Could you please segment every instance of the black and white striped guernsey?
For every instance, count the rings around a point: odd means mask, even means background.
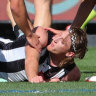
[[[25,71],[25,47],[26,39],[24,35],[21,36],[17,39],[14,41],[10,41],[12,40],[0,38],[0,78],[6,79],[6,80],[14,82],[15,81],[23,81],[27,80],[27,77]],[[43,48],[40,58],[39,64],[40,64],[39,68],[39,72],[41,75],[41,73],[43,74],[45,79],[48,79],[56,77],[60,78],[60,79],[70,72],[75,66],[75,64],[68,65],[66,68],[62,68],[54,67],[50,66],[49,62],[50,62],[49,58],[49,54],[47,50],[45,49],[47,48]]]

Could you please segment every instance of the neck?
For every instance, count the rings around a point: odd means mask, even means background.
[[[53,67],[58,67],[58,66],[62,59],[63,60],[64,59],[64,55],[60,55],[62,54],[58,55],[50,53],[50,65],[55,66]]]

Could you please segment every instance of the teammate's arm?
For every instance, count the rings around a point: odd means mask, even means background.
[[[10,0],[10,4],[12,13],[16,23],[19,27],[24,33],[26,36],[27,40],[31,46],[32,46],[38,50],[39,52],[41,47],[39,40],[38,41],[38,36],[37,35],[32,33],[29,23],[28,18],[28,16],[25,5],[24,0]]]
[[[30,45],[26,45],[26,56],[25,65],[25,69],[28,79],[29,82],[35,83],[44,82],[44,80],[42,76],[38,76],[38,72],[39,64],[40,54],[36,49],[31,47]],[[48,41],[48,36],[47,31],[42,28],[43,27],[38,27],[35,33],[39,36],[39,39],[41,43],[42,47],[42,48],[46,46]]]
[[[34,77],[38,76],[38,71],[39,63],[38,65],[39,61],[40,53],[34,49],[35,48],[30,47],[29,43],[27,46],[26,44],[26,54],[25,67],[26,74],[28,78],[28,81],[33,83],[34,81],[35,83]]]

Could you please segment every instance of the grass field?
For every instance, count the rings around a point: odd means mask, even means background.
[[[84,79],[89,76],[96,75],[96,48],[88,48],[88,51],[84,59],[80,61],[81,60],[76,60],[76,63],[79,68],[80,68],[81,72],[81,78],[79,82],[67,82],[51,83],[47,83],[33,84],[26,82],[13,82],[15,83],[8,82],[4,83],[0,83],[0,96],[96,96],[96,83],[94,82],[85,82]]]

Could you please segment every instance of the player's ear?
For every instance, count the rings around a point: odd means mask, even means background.
[[[68,52],[64,55],[66,55],[66,57],[74,57],[75,55],[75,53],[73,52]]]

